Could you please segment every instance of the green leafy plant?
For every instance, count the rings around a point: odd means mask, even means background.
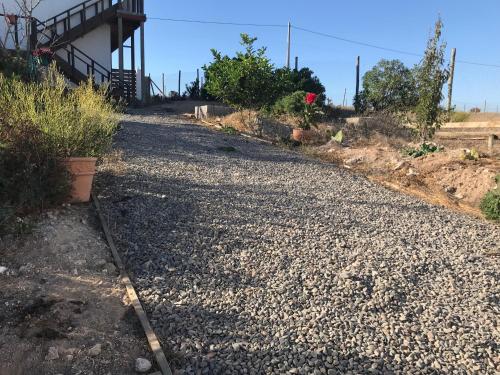
[[[453,112],[450,119],[451,122],[465,122],[470,117],[470,113],[464,112]]]
[[[113,104],[108,100],[106,87],[95,89],[93,82],[89,80],[71,91],[67,90],[66,83],[62,75],[58,73],[53,64],[49,69],[46,79],[39,83],[26,83],[16,79],[10,79],[0,76],[0,112],[7,114],[5,121],[10,122],[34,124],[43,133],[50,148],[58,151],[60,157],[99,157],[111,146],[112,138],[118,124],[118,117]]]
[[[274,73],[275,77],[274,84],[275,82],[276,97],[280,98],[286,96],[292,95],[296,92],[309,92],[318,95],[316,102],[319,105],[323,105],[325,100],[325,88],[318,77],[314,75],[314,73],[310,68],[305,67],[299,70],[291,70],[287,68],[282,68],[276,69]]]
[[[214,61],[204,67],[206,81],[201,93],[202,97],[219,100],[238,109],[271,109],[278,99],[288,96],[298,91],[314,93],[318,95],[317,104],[322,106],[325,98],[325,88],[320,81],[309,68],[303,68],[297,71],[286,68],[276,69],[267,56],[265,47],[256,49],[254,45],[257,39],[251,37],[246,34],[241,34],[241,43],[244,48],[244,52],[237,52],[233,58],[212,49]]]
[[[228,56],[224,56],[219,52],[213,49],[212,52],[214,60],[210,65],[204,67],[206,79],[205,88],[209,94],[229,105],[241,109],[249,108],[258,109],[265,105],[269,105],[275,102],[274,81],[274,67],[270,61],[266,56],[266,48],[255,49],[254,44],[257,39],[253,38],[246,34],[241,34],[241,43],[245,50],[244,52],[238,52],[233,59]]]
[[[306,95],[306,91],[297,91],[280,99],[276,102],[272,108],[272,113],[275,115],[284,115],[299,116],[303,113],[305,104],[304,99]]]
[[[194,100],[202,98],[201,97],[200,80],[197,78],[192,82],[188,85],[186,85],[186,91],[189,98]]]
[[[448,71],[444,65],[444,53],[446,44],[441,42],[442,29],[443,24],[440,18],[435,25],[434,35],[429,39],[423,60],[420,65],[416,67],[415,74],[417,89],[418,102],[414,110],[415,115],[414,124],[421,140],[425,142],[433,137],[435,133],[440,127],[446,115],[446,111],[440,107],[443,96],[442,89],[448,77]]]
[[[469,150],[463,150],[462,154],[461,156],[462,160],[469,160],[476,161],[480,159],[480,155],[476,148],[473,148]]]
[[[500,221],[500,189],[498,188],[491,190],[485,194],[480,203],[480,208],[485,217],[490,220]],[[499,182],[497,179],[497,185]]]
[[[230,126],[223,126],[221,130],[225,133],[230,135],[234,135],[238,134],[238,132],[234,127]]]
[[[429,143],[422,143],[419,148],[409,147],[403,148],[402,153],[407,156],[412,156],[410,157],[416,158],[427,155],[433,153],[442,151],[443,148],[437,145]]]
[[[307,93],[304,99],[303,110],[300,117],[301,117],[299,128],[306,130],[309,130],[312,126],[316,126],[318,119],[322,112],[321,112],[319,107],[316,103],[318,96],[313,93]]]
[[[383,59],[363,76],[363,89],[355,100],[355,107],[359,110],[372,109],[376,111],[403,112],[407,111],[415,106],[418,99],[415,78],[412,70],[408,68],[399,60],[387,60]]]
[[[24,220],[19,217],[26,213],[62,203],[69,194],[70,186],[70,177],[58,154],[58,150],[52,148],[45,134],[33,124],[24,122],[17,122],[10,118],[8,123],[4,120],[10,115],[0,112],[0,234],[8,232],[22,232]]]
[[[339,130],[336,134],[336,135],[331,137],[331,139],[341,145],[344,140],[344,134],[342,130]]]

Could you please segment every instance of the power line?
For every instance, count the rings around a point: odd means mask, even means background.
[[[265,27],[269,27],[284,28],[288,27],[287,25],[275,24],[267,24],[245,23],[226,22],[216,21],[197,20],[187,19],[178,19],[166,18],[152,17],[148,17],[149,20],[156,20],[174,22],[192,23],[207,24],[223,25],[238,26],[242,26]]]
[[[297,26],[290,26],[294,29],[308,33],[324,37],[362,46],[409,56],[423,58],[424,55],[417,53],[402,50],[388,47],[381,46],[371,43],[359,41],[342,37]],[[161,17],[148,17],[148,19],[153,20],[172,22],[207,24],[233,26],[269,27],[272,28],[287,28],[289,25],[281,24],[269,24],[247,23],[226,22],[220,21],[197,20],[189,19],[159,18]],[[496,68],[500,68],[500,64],[483,63],[464,60],[456,60],[456,63],[470,65]]]
[[[354,44],[360,45],[372,48],[408,55],[420,57],[423,57],[423,55],[415,53],[400,50],[391,48],[384,47],[376,45],[370,43],[362,42],[345,38],[339,37],[334,35],[316,31],[296,26],[291,26],[295,29],[309,33],[325,37],[342,41],[349,43]]]

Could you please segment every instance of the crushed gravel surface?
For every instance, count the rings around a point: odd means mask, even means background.
[[[124,151],[125,173],[113,173],[103,168],[98,180],[100,198],[145,308],[178,374],[411,374],[498,374],[500,364],[498,319],[500,315],[499,257],[485,255],[500,250],[500,227],[385,189],[345,170],[295,153],[238,136],[213,131],[172,115],[145,111],[126,116],[115,146]]]

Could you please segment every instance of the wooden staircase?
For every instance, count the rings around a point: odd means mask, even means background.
[[[118,17],[123,21],[123,35],[121,43],[125,42],[146,19],[144,12],[144,0],[87,0],[59,14],[44,21],[33,19],[31,26],[31,46],[48,47],[54,52],[54,59],[62,72],[68,79],[77,84],[92,76],[96,84],[109,83],[113,90],[129,101],[135,97],[136,88],[135,75],[130,71],[124,71],[124,80],[119,79],[121,75],[107,69],[77,47],[71,43],[92,31],[105,24],[109,24],[111,31],[111,53],[119,48],[118,33]]]

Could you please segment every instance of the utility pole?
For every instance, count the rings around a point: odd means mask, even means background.
[[[342,106],[345,107],[346,103],[346,93],[347,89],[345,87],[344,93],[343,100],[342,104],[343,102]]]
[[[298,61],[299,59],[297,55],[295,58],[295,71],[298,72]]]
[[[359,95],[360,75],[360,56],[357,56],[356,63],[356,89],[355,96],[356,100],[358,99]]]
[[[197,67],[197,85],[198,93],[200,93],[201,88],[200,81],[200,77],[199,70]]]
[[[181,70],[179,70],[178,79],[178,94],[180,98],[181,95]]]
[[[286,66],[289,70],[290,68],[290,64],[291,46],[291,23],[289,20],[288,24],[288,28],[287,47],[287,55]]]
[[[163,90],[162,92],[164,97],[166,96],[165,93],[165,75],[166,74],[162,73],[162,90]]]
[[[452,106],[452,98],[453,84],[454,76],[455,64],[456,52],[456,48],[452,48],[451,52],[450,69],[449,77],[448,82],[448,103],[447,108],[448,112],[451,112]]]

